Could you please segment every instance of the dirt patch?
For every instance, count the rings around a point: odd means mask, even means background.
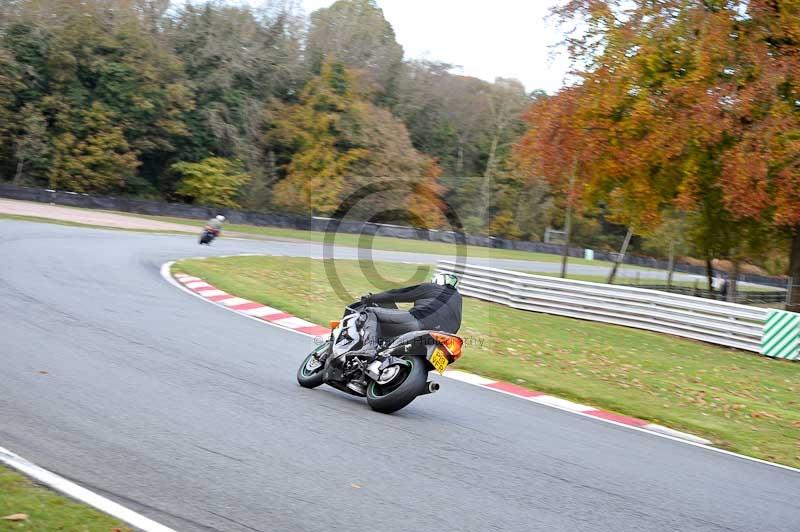
[[[60,206],[48,204],[4,199],[0,198],[0,213],[13,215],[38,217],[83,224],[126,229],[131,229],[196,233],[202,228],[202,222],[198,221],[196,225],[186,225],[141,218],[99,210],[87,210]]]

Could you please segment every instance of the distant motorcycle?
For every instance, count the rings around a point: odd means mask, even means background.
[[[205,227],[201,235],[199,240],[199,244],[204,245],[209,245],[215,238],[219,236],[220,232],[219,230],[209,227]]]
[[[374,358],[356,353],[363,345],[364,336],[361,327],[365,320],[364,310],[367,306],[360,302],[347,306],[342,320],[331,324],[333,329],[328,340],[319,346],[307,356],[298,370],[297,379],[300,385],[307,388],[314,388],[324,383],[352,395],[366,398],[368,404],[373,410],[384,413],[392,413],[406,406],[419,396],[436,392],[440,388],[438,383],[427,380],[429,371],[435,370],[441,374],[462,355],[463,340],[459,336],[438,331],[416,331],[404,334],[379,347]],[[389,308],[398,308],[393,303]]]

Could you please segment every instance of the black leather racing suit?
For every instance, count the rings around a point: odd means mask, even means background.
[[[371,301],[378,304],[411,302],[415,305],[410,310],[390,309],[371,307],[366,310],[367,318],[364,325],[365,339],[365,348],[376,349],[380,340],[395,337],[408,332],[419,330],[437,330],[455,334],[461,326],[462,312],[462,298],[456,289],[447,286],[430,283],[425,283],[409,287],[390,290],[370,296]]]

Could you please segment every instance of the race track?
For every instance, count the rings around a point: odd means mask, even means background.
[[[295,369],[312,345],[311,339],[238,316],[179,291],[160,277],[159,268],[165,261],[204,254],[260,253],[319,254],[318,245],[222,240],[203,250],[192,236],[142,234],[0,220],[0,445],[177,530],[264,531],[564,531],[797,532],[800,528],[800,474],[578,416],[450,380],[442,380],[442,390],[389,417],[374,413],[361,401],[324,387],[310,392],[295,385]],[[407,260],[410,254],[375,253],[376,258]]]

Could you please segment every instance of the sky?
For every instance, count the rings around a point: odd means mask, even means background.
[[[511,77],[522,81],[527,90],[542,89],[551,94],[561,87],[569,64],[563,54],[554,54],[553,46],[562,40],[562,36],[553,20],[544,21],[549,9],[558,0],[377,0],[377,4],[382,8],[386,19],[392,24],[399,42],[404,48],[406,58],[435,60],[461,66],[455,72],[491,81],[498,77]],[[334,0],[300,0],[306,13],[331,5]]]

